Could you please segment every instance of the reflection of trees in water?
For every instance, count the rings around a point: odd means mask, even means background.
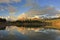
[[[60,40],[60,36],[59,38],[60,34],[60,30],[49,29],[45,29],[35,28],[30,28],[18,27],[14,26],[14,28],[12,25],[11,27],[7,27],[6,30],[0,30],[0,39],[3,40],[55,40],[59,39]],[[33,31],[35,30],[39,30],[37,32]]]
[[[55,40],[59,39],[60,40],[59,35],[60,37],[60,31],[58,30],[45,30],[41,32],[30,32],[27,34],[26,35],[32,40]]]
[[[60,35],[60,30],[49,29],[45,29],[35,28],[26,28],[22,27],[20,28],[18,27],[13,29],[14,28],[10,27],[13,28],[9,30],[13,30],[12,29],[14,30],[16,30],[29,38],[29,40],[55,40],[60,39],[59,37]],[[33,30],[38,30],[38,29],[40,30],[36,32]]]
[[[11,29],[9,30],[5,29],[7,30],[0,30],[0,40],[27,40],[29,39],[25,36],[21,34],[21,33],[14,29],[15,30]]]

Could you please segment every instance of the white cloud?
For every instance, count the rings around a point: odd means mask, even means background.
[[[0,0],[0,3],[5,3],[7,6],[0,5],[0,11],[6,11],[7,10],[11,13],[12,13],[16,12],[16,8],[12,5],[8,4],[10,3],[17,2],[21,2],[21,0]]]
[[[7,4],[9,5],[8,6],[4,6],[0,5],[0,11],[6,11],[7,9],[7,12],[12,13],[17,12],[16,8],[12,5]]]
[[[0,3],[9,3],[11,1],[9,0],[0,0]]]
[[[7,7],[7,9],[9,12],[10,13],[15,13],[17,11],[15,7],[10,5]]]
[[[0,3],[7,3],[16,2],[20,2],[22,0],[0,0]]]
[[[58,10],[57,11],[55,7],[51,6],[46,6],[42,7],[38,6],[33,6],[29,11],[25,12],[25,15],[32,17],[30,16],[34,16],[38,15],[36,16],[48,14],[48,15],[45,16],[53,16],[57,14],[60,14],[60,12]]]
[[[29,11],[25,12],[25,15],[32,16],[39,15],[43,14],[41,15],[48,14],[47,16],[52,16],[53,15],[60,14],[60,11],[59,13],[57,9],[56,11],[56,9],[53,5],[41,7],[37,4],[38,0],[26,0],[26,5],[25,3],[24,8],[26,6],[27,7],[32,6],[32,7]]]
[[[6,17],[5,17],[7,21],[16,21],[17,20],[16,17],[12,16],[8,16]]]
[[[21,0],[13,0],[11,1],[17,2],[21,2]]]

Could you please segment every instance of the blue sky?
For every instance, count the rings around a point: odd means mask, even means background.
[[[60,0],[39,0],[38,3],[39,4],[42,6],[48,5],[52,5],[55,6],[55,7],[60,9]]]
[[[16,16],[20,15],[20,14],[28,11],[31,7],[31,5],[29,6],[27,5],[32,4],[33,4],[32,0],[5,0],[5,3],[4,0],[1,1],[1,0],[0,1],[0,16],[9,16],[9,13],[15,13],[14,16]],[[34,0],[34,4],[35,2],[42,7],[49,5],[51,5],[55,7],[55,8],[60,10],[60,0]]]

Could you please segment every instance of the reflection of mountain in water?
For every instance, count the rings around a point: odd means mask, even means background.
[[[25,37],[27,36],[22,35],[21,33],[16,30],[11,30],[13,29],[9,30],[0,30],[0,40],[29,40]]]
[[[36,32],[33,30],[28,30],[28,28],[19,28],[15,26],[16,27],[11,26],[11,27],[8,28],[7,26],[6,30],[0,30],[0,40],[60,40],[60,30],[47,29],[42,29],[44,30],[40,29],[40,30]],[[23,35],[23,33],[24,33],[24,34]]]
[[[44,30],[36,33],[34,32],[31,33],[31,32],[28,34],[26,35],[32,40],[60,40],[60,31],[56,30]]]

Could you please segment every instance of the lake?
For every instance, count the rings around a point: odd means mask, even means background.
[[[37,28],[27,28],[21,27],[11,26],[7,26],[5,30],[0,30],[0,40],[60,40],[60,30],[50,29]]]

